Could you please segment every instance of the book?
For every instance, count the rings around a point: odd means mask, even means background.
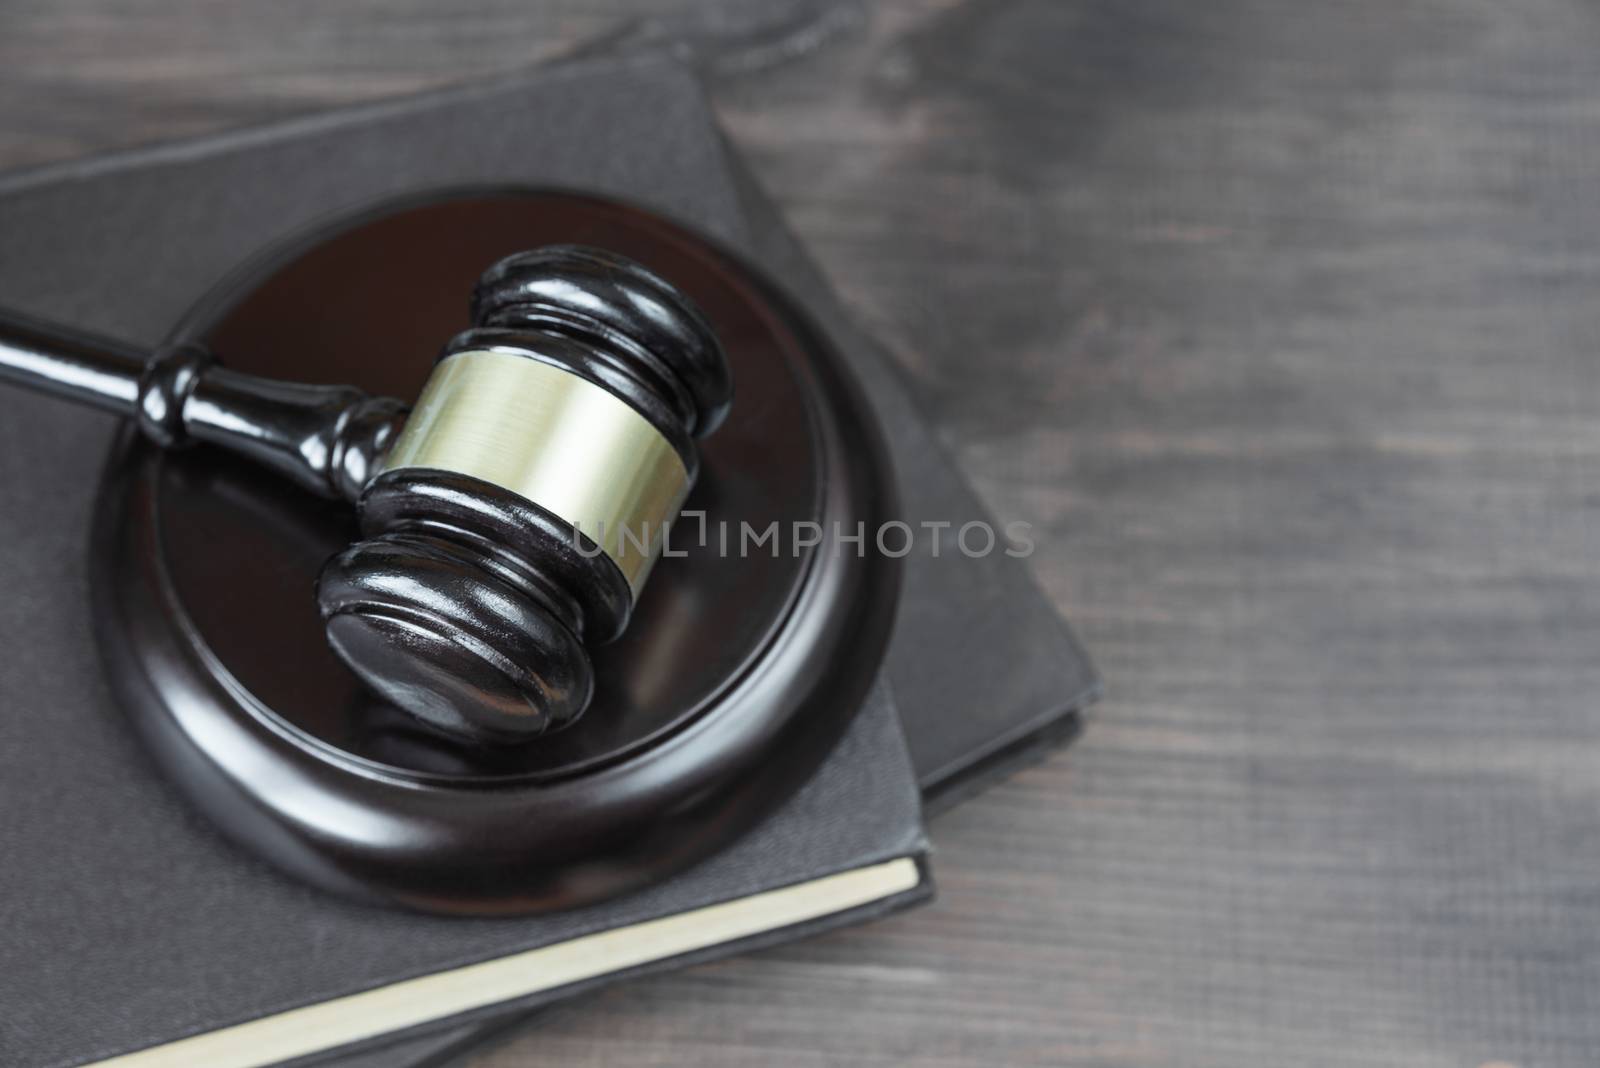
[[[881,682],[823,767],[776,813],[722,852],[648,889],[583,909],[506,920],[433,917],[348,903],[292,881],[228,843],[162,781],[132,736],[96,668],[84,560],[98,476],[116,425],[91,410],[16,392],[0,399],[0,488],[9,504],[0,513],[0,630],[9,652],[0,680],[0,801],[10,817],[0,828],[0,899],[7,903],[0,944],[0,1063],[37,1068],[76,1066],[246,1068],[357,1048],[378,1038],[532,1007],[615,978],[704,959],[881,915],[930,896],[917,790],[888,685]],[[378,122],[314,124],[288,153],[258,133],[0,178],[0,295],[9,306],[154,344],[218,276],[265,243],[329,211],[370,199],[372,174],[358,165],[363,153],[394,139]],[[499,134],[564,146],[551,182],[605,168],[607,150],[583,123],[607,92],[651,92],[656,75],[607,67],[546,79],[537,101]],[[722,193],[685,187],[667,208],[714,225]],[[642,114],[609,124],[616,136],[646,138],[662,117]],[[455,95],[456,122],[504,120],[477,112],[476,89]],[[280,181],[285,173],[317,176],[291,196]],[[460,167],[431,180],[460,180]]]
[[[431,188],[520,183],[583,188],[648,204],[713,234],[757,261],[807,304],[848,356],[881,414],[898,470],[907,517],[988,518],[985,510],[945,455],[887,358],[848,324],[834,297],[720,134],[693,74],[667,59],[634,58],[537,71],[502,81],[346,110],[242,132],[0,176],[0,297],[10,304],[147,341],[156,340],[218,275],[260,248],[337,210]],[[913,697],[898,703],[919,783],[933,807],[950,803],[1076,730],[1078,709],[1099,691],[1093,668],[1021,563],[1002,555],[940,563],[913,553],[887,674]],[[371,1052],[348,1051],[329,1063],[403,1065],[435,1059],[504,1023],[509,1005],[473,1010],[474,1025],[368,1042]],[[102,446],[92,443],[73,448],[65,476],[91,480]],[[77,538],[70,500],[46,508],[54,538]],[[958,644],[971,669],[951,673],[947,653]],[[82,581],[52,562],[45,584]],[[0,472],[27,464],[15,448],[0,461]],[[103,424],[89,417],[72,432],[94,436]],[[93,273],[78,270],[87,257],[97,260]],[[559,991],[571,992],[606,980],[598,978]]]

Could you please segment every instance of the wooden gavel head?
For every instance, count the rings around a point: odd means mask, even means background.
[[[363,540],[328,561],[319,578],[317,595],[332,649],[376,692],[440,730],[486,742],[526,740],[575,719],[590,701],[595,681],[587,647],[619,636],[698,470],[694,440],[714,430],[729,410],[733,383],[725,356],[705,318],[669,283],[623,257],[575,246],[556,246],[510,256],[485,272],[472,295],[472,327],[448,343],[405,424],[357,501]]]

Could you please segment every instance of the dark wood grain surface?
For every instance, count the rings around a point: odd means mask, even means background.
[[[476,1068],[628,1063],[705,1066],[867,1064],[1566,1066],[1600,1064],[1600,307],[1600,10],[1576,0],[1331,3],[900,0],[880,5],[689,10],[690,4],[371,3],[7,0],[0,4],[0,164],[17,165],[231,126],[504,70],[607,36],[679,44],[709,67],[722,116],[855,311],[909,369],[956,454],[1000,516],[1036,524],[1036,573],[1098,658],[1112,693],[1074,749],[942,817],[932,826],[943,898],[931,908],[872,927],[620,988],[560,1010],[472,1061]]]

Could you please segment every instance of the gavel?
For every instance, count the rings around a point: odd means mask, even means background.
[[[355,504],[363,539],[325,562],[315,590],[331,649],[375,692],[438,731],[479,744],[516,744],[575,720],[591,700],[595,677],[587,649],[620,636],[699,469],[695,440],[713,432],[729,411],[734,389],[726,357],[706,319],[679,290],[641,265],[608,252],[575,246],[553,246],[506,257],[483,273],[471,296],[471,327],[447,342],[414,406],[349,387],[290,383],[231,371],[201,345],[173,344],[152,351],[21,316],[0,314],[0,378],[130,418],[146,438],[169,450],[197,443],[220,446],[275,471],[315,494]]]

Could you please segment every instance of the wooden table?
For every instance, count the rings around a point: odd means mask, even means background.
[[[1576,0],[1330,3],[899,0],[876,7],[767,5],[739,15],[623,0],[548,9],[502,0],[385,4],[11,0],[0,6],[0,165],[18,165],[210,130],[505,70],[616,31],[641,42],[680,39],[708,65],[722,116],[856,312],[912,373],[961,462],[1001,517],[1035,523],[1037,574],[1097,657],[1112,690],[1077,747],[934,822],[941,901],[888,923],[616,989],[559,1011],[472,1062],[477,1068],[624,1063],[701,1066],[875,1064],[1586,1066],[1600,1063],[1600,706],[1600,13]]]

